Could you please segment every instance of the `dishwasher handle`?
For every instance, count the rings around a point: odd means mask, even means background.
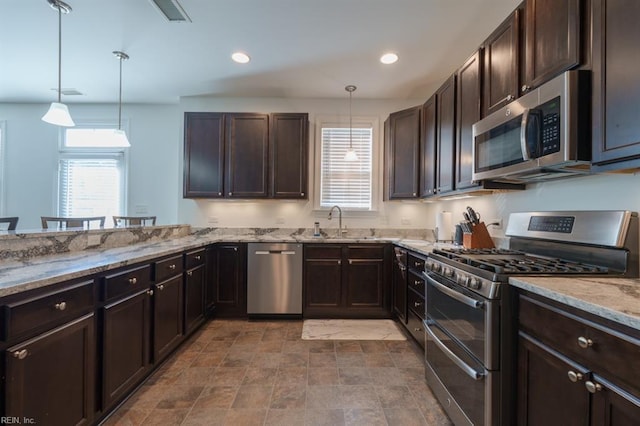
[[[295,255],[296,253],[295,251],[291,250],[256,250],[255,253],[257,255],[267,255],[274,254],[291,255]]]

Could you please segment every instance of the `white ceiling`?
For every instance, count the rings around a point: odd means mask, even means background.
[[[76,88],[83,96],[63,96],[63,102],[118,102],[118,64],[111,51],[122,50],[132,57],[123,63],[123,102],[177,102],[179,97],[199,95],[263,97],[326,98],[347,97],[344,86],[351,83],[359,87],[353,98],[404,99],[425,98],[472,53],[491,32],[519,4],[518,0],[179,0],[193,23],[170,23],[146,0],[65,0],[74,10],[62,18],[62,88]],[[56,98],[57,70],[58,15],[45,0],[3,0],[0,9],[0,102],[49,102]],[[244,50],[253,60],[245,66],[232,62],[229,57],[234,50]],[[395,65],[385,66],[377,61],[381,54],[390,50],[398,53],[400,59]]]

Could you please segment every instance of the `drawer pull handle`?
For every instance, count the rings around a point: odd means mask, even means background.
[[[188,276],[192,276],[193,274],[193,272],[192,271],[188,271],[187,274]]]
[[[160,284],[158,285],[157,286],[158,290],[162,290],[161,291],[164,289],[164,285]]]
[[[62,301],[64,302],[56,303],[55,305],[55,309],[60,311],[64,311],[66,308],[67,307],[66,302]]]
[[[414,280],[414,285],[418,286],[422,284],[422,281],[418,280]]]
[[[593,381],[587,381],[586,383],[585,381],[585,386],[588,391],[593,394],[597,392],[602,390],[603,388],[601,384],[592,382]]]
[[[167,267],[171,270],[175,270],[176,269],[176,265],[174,264],[172,264]]]
[[[593,346],[593,340],[580,336],[578,339],[578,344],[581,348],[586,349],[592,346]]]
[[[129,284],[134,285],[137,283],[137,278],[135,277],[128,279]]]
[[[197,255],[193,258],[195,258],[195,260],[201,260],[201,256],[199,255]]]
[[[583,380],[583,374],[578,372],[577,373],[573,371],[568,371],[568,373],[567,374],[570,381],[575,383],[575,382]]]
[[[21,360],[25,359],[28,355],[28,351],[25,349],[22,350],[13,352],[13,356],[16,358]]]
[[[153,296],[154,292],[153,290],[148,290],[147,293],[149,296]]]

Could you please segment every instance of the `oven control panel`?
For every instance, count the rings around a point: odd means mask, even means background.
[[[499,298],[499,283],[488,280],[471,273],[433,259],[429,257],[425,264],[425,272],[430,273],[434,276],[443,278],[458,285],[469,289],[490,299]]]

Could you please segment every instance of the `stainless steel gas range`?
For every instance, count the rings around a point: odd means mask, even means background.
[[[426,339],[425,352],[427,381],[455,425],[492,425],[507,424],[509,391],[507,372],[512,369],[504,350],[512,326],[511,321],[503,320],[510,308],[508,299],[503,297],[504,286],[512,275],[588,275],[595,274],[639,277],[639,240],[638,214],[627,211],[560,211],[544,212],[514,213],[510,215],[506,235],[510,238],[509,249],[436,249],[428,256],[424,273],[426,282],[425,329]]]

